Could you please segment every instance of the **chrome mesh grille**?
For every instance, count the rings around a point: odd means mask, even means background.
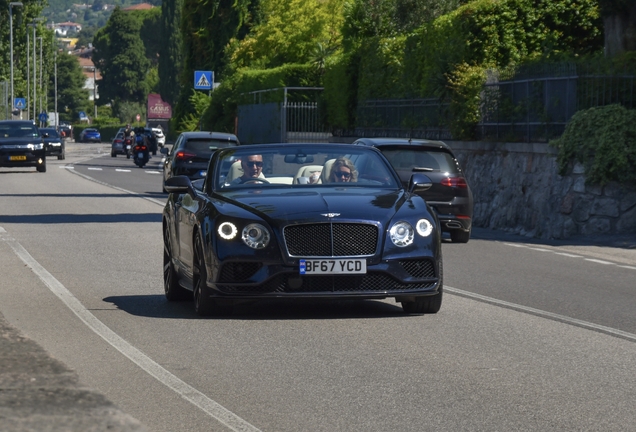
[[[366,256],[375,254],[378,241],[378,229],[375,225],[359,223],[321,223],[317,224],[291,225],[284,228],[284,237],[288,252],[292,256],[304,257],[359,256]]]
[[[224,264],[219,275],[219,282],[239,282],[247,280],[255,274],[262,267],[262,263],[258,262],[230,262]]]

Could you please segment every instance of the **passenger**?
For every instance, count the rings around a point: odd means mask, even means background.
[[[263,165],[263,159],[262,155],[251,155],[241,159],[241,166],[243,170],[243,175],[233,180],[230,184],[242,184],[250,181],[254,181],[260,177],[262,173]]]
[[[345,157],[338,157],[332,165],[330,174],[328,178],[330,182],[356,182],[358,177],[358,172],[355,167],[351,160]]]

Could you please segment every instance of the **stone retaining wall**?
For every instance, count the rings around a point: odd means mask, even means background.
[[[586,185],[584,171],[581,165],[575,166],[572,174],[564,177],[559,175],[556,160],[556,150],[544,144],[470,142],[446,141],[456,154],[472,188],[474,197],[474,225],[507,231],[532,237],[564,239],[577,235],[636,233],[636,191],[616,184],[610,184],[603,187]]]

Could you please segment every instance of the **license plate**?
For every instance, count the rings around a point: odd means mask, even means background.
[[[300,274],[366,274],[367,271],[365,259],[335,259],[313,260],[300,259]]]
[[[26,161],[27,159],[28,158],[24,155],[19,155],[21,156],[10,156],[9,159],[11,161]]]
[[[138,153],[137,156],[137,158],[143,158],[143,153]]]

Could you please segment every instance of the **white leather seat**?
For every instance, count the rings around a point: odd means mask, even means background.
[[[334,158],[335,159],[331,159],[327,160],[323,166],[320,179],[319,183],[325,183],[323,184],[329,183],[329,174],[330,176],[332,166],[336,159]]]
[[[244,172],[242,168],[241,163],[240,161],[236,161],[231,165],[227,176],[225,182],[229,183],[235,179],[240,177],[243,176]],[[262,172],[259,174],[259,178],[265,178],[265,177]]]
[[[306,165],[308,166],[304,166],[300,167],[297,173],[294,177],[294,179],[293,183],[295,184],[299,184],[299,177],[305,177],[309,178],[312,174],[319,173],[322,171],[323,167],[320,165]],[[320,182],[320,179],[317,181]]]

